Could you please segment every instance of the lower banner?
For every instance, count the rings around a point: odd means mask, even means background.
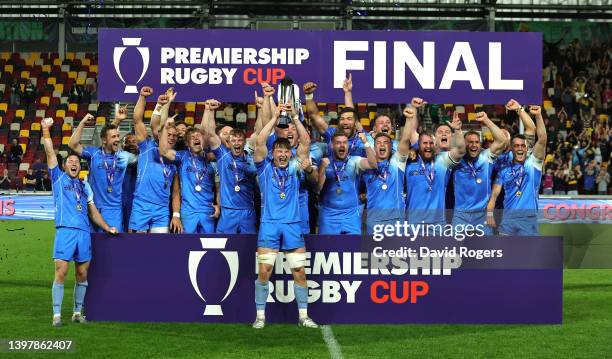
[[[358,236],[306,236],[308,254],[306,268],[309,290],[309,316],[320,323],[562,323],[562,239],[558,237],[486,237],[458,243],[454,238],[434,239],[420,238],[404,247],[386,251],[382,246],[369,246]],[[255,319],[254,286],[257,271],[255,235],[213,235],[123,234],[113,237],[102,234],[92,234],[93,252],[86,303],[88,319],[97,321],[249,323]],[[266,313],[267,322],[297,322],[297,307],[294,299],[293,280],[284,257],[279,255],[272,275]],[[401,256],[412,251],[418,255]]]

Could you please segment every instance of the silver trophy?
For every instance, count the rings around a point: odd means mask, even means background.
[[[280,104],[291,103],[293,107],[294,113],[299,115],[300,119],[304,118],[303,117],[302,112],[302,108],[300,98],[300,92],[298,84],[294,84],[292,79],[288,77],[285,77],[278,86],[277,97],[278,95],[278,103]],[[282,111],[279,118],[279,122],[277,127],[282,128],[287,128],[292,121],[291,117],[288,115],[286,111]]]

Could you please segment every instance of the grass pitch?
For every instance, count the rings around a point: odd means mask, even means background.
[[[274,324],[256,332],[247,325],[229,324],[90,323],[84,326],[69,323],[74,282],[74,271],[72,266],[66,283],[63,310],[64,327],[51,328],[51,286],[53,278],[53,263],[50,257],[53,243],[54,226],[52,221],[2,221],[0,225],[0,339],[74,339],[76,352],[72,354],[14,354],[0,353],[0,357],[15,358],[39,357],[136,358],[235,358],[239,357],[260,358],[323,358],[331,356],[321,331],[298,328],[293,325]],[[526,358],[612,358],[612,270],[592,270],[581,269],[564,271],[564,325],[336,325],[330,326],[344,358],[396,357],[489,358],[493,357]]]

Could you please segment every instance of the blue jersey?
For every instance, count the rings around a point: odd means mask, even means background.
[[[93,203],[93,193],[89,184],[77,178],[73,179],[56,166],[50,170],[55,208],[55,220],[56,228],[63,227],[75,228],[85,231],[89,231],[90,222],[88,215],[88,203]]]
[[[366,153],[365,146],[357,134],[356,133],[348,139],[349,153],[350,156],[355,156],[366,157]],[[328,145],[328,153],[332,153],[331,148],[331,140],[332,136],[337,132],[337,128],[329,127],[322,135],[323,139]]]
[[[359,207],[359,176],[363,171],[360,164],[362,157],[356,156],[348,156],[345,161],[331,159],[325,173],[326,177],[325,182],[321,191],[321,206],[329,209],[343,211],[354,209]]]
[[[131,204],[133,200],[134,194],[136,187],[137,167],[136,165],[132,165],[127,167],[123,180],[122,185],[122,199],[124,210],[125,206],[129,204],[130,209],[131,208]]]
[[[378,162],[376,170],[366,170],[362,177],[366,185],[367,205],[367,209],[403,209],[405,206],[403,198],[406,161],[408,156],[402,156],[396,151],[389,160]]]
[[[197,212],[202,211],[206,213],[210,213],[214,212],[213,204],[215,193],[215,170],[211,164],[206,160],[205,156],[200,156],[194,155],[188,150],[176,151],[176,161],[179,166],[179,175],[181,183],[181,210],[189,212]]]
[[[105,153],[102,147],[87,146],[83,148],[82,155],[89,163],[89,171],[88,180],[95,195],[95,198],[98,208],[111,209],[119,209],[122,205],[122,185],[127,166],[136,162],[137,158],[135,155],[125,151],[118,151],[114,153]]]
[[[299,179],[301,171],[299,163],[297,159],[291,159],[286,169],[280,169],[273,165],[273,161],[267,158],[264,161],[255,163],[257,169],[259,186],[261,191],[261,200],[262,204],[261,223],[296,223],[301,221],[299,209]]]
[[[513,162],[513,155],[512,151],[507,151],[509,152],[505,152],[498,156],[494,163],[494,171],[497,172],[501,170],[503,168],[512,164]]]
[[[485,210],[491,193],[492,182],[492,175],[495,159],[488,149],[480,152],[479,156],[474,160],[466,160],[468,154],[461,160],[454,170],[454,192],[455,204],[454,208],[471,211]]]
[[[136,190],[134,197],[134,201],[141,201],[161,206],[168,206],[170,197],[172,180],[177,169],[174,162],[161,157],[156,143],[149,138],[139,144],[138,168]]]
[[[235,157],[227,147],[222,145],[213,151],[217,160],[217,164],[220,186],[220,198],[221,206],[225,208],[240,209],[250,209],[254,208],[255,179],[257,171],[253,162],[252,156],[245,153],[241,156]],[[235,190],[238,185],[238,191]]]
[[[536,158],[531,154],[527,159],[524,164],[514,163],[501,169],[495,181],[495,184],[502,185],[505,193],[504,204],[505,213],[511,216],[520,216],[529,213],[523,210],[531,210],[534,215],[538,207],[538,195],[542,174],[542,167],[543,161]],[[509,210],[522,210],[520,211],[507,211]]]
[[[449,152],[442,152],[435,156],[434,162],[424,163],[419,155],[417,162],[412,162],[406,166],[406,184],[407,194],[406,199],[409,219],[413,223],[417,223],[422,221],[426,223],[436,223],[444,221],[444,216],[446,189],[452,168],[457,164],[450,156]]]

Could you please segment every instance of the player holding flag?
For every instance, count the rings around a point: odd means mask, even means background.
[[[127,166],[136,163],[137,156],[126,151],[119,150],[120,136],[116,125],[108,125],[101,128],[100,137],[102,146],[82,146],[80,142],[83,129],[86,123],[94,119],[93,115],[87,114],[80,122],[70,139],[68,145],[76,154],[86,159],[89,164],[89,173],[88,180],[94,193],[97,205],[102,216],[107,223],[122,232],[124,232],[122,208],[122,186]],[[94,232],[101,232],[100,228],[94,226]]]
[[[540,106],[530,105],[529,110],[530,114],[535,116],[537,140],[530,155],[528,151],[529,138],[523,135],[516,135],[511,139],[512,157],[512,163],[501,168],[495,181],[487,207],[487,223],[492,227],[497,227],[493,212],[496,200],[503,188],[505,193],[504,202],[504,215],[499,230],[499,235],[513,235],[532,236],[538,234],[537,223],[538,196],[542,173],[542,167],[546,152],[547,137],[546,128],[542,116]]]
[[[300,226],[299,195],[299,189],[300,173],[305,162],[309,162],[310,139],[304,127],[295,113],[291,116],[298,132],[300,144],[297,150],[297,159],[292,158],[292,151],[290,142],[284,138],[277,139],[273,146],[273,157],[269,158],[266,142],[273,128],[277,124],[280,112],[286,111],[285,104],[280,104],[275,112],[272,120],[265,125],[257,136],[255,151],[253,157],[257,168],[259,185],[262,193],[262,210],[261,221],[258,237],[258,249],[257,256],[259,272],[258,278],[255,282],[255,299],[257,315],[252,327],[259,330],[265,326],[265,307],[269,291],[269,279],[279,250],[285,251],[288,264],[291,269],[294,280],[294,291],[299,313],[299,325],[311,328],[318,328],[317,324],[307,316],[308,292],[304,267],[306,258],[304,241]]]
[[[75,261],[76,282],[74,292],[74,305],[72,322],[85,323],[87,319],[82,315],[84,300],[87,288],[87,274],[91,257],[91,239],[89,231],[90,219],[98,226],[107,232],[113,234],[117,234],[117,228],[109,226],[104,220],[95,206],[93,199],[93,193],[88,183],[81,181],[78,177],[80,170],[80,157],[75,154],[71,154],[66,158],[63,171],[59,168],[50,134],[50,128],[54,122],[51,118],[45,118],[41,123],[43,135],[42,141],[45,151],[52,182],[52,189],[55,205],[55,216],[56,232],[54,244],[53,257],[55,261],[55,276],[52,288],[53,318],[52,322],[53,326],[61,326],[61,307],[63,299],[65,277],[67,273],[69,261]]]

